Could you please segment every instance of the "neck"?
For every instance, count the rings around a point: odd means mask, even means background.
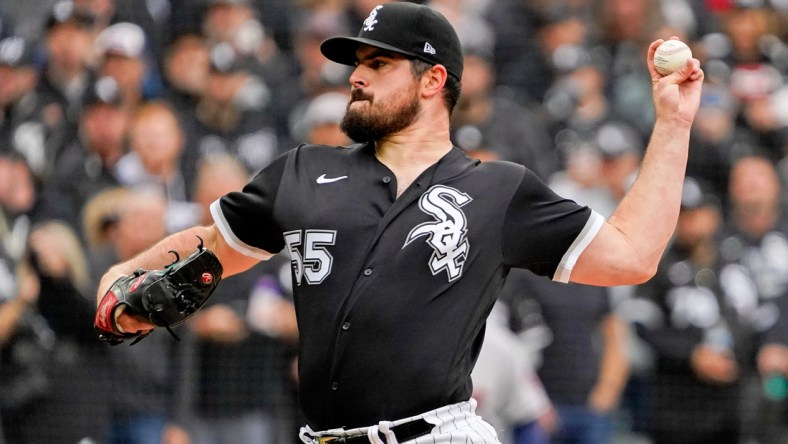
[[[433,164],[449,152],[452,146],[450,140],[443,143],[431,142],[400,143],[389,141],[380,141],[376,143],[376,155],[379,160],[396,172],[397,169],[406,168],[416,168],[420,166],[426,167]]]
[[[404,130],[381,139],[376,142],[376,156],[381,162],[397,173],[397,169],[424,169],[436,162],[452,149],[452,144],[450,139],[448,119],[436,119],[428,122],[419,121]]]

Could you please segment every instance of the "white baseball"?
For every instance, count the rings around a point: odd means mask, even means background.
[[[678,40],[665,40],[656,50],[654,57],[654,65],[657,72],[664,76],[668,75],[681,68],[686,62],[686,60],[692,57],[692,53],[689,47],[684,43]]]

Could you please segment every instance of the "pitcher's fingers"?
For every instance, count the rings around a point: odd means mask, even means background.
[[[650,44],[647,53],[647,65],[650,75],[653,84],[659,81],[663,77],[656,70],[654,63],[654,57],[656,50],[664,41],[663,39],[657,39]]]
[[[671,83],[675,84],[679,84],[691,78],[692,75],[701,75],[702,71],[700,69],[700,63],[697,59],[691,58],[685,62],[684,66],[665,77]]]
[[[116,323],[125,333],[133,333],[137,332],[144,333],[153,330],[155,326],[154,324],[148,322],[135,317],[128,314],[124,311],[118,315]]]
[[[703,70],[700,67],[700,63],[701,62],[697,61],[698,62],[696,66],[694,68],[689,78],[689,80],[694,81],[702,81],[705,75]]]

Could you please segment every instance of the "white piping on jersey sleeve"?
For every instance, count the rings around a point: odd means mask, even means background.
[[[575,240],[563,256],[553,277],[554,281],[565,283],[569,282],[570,275],[579,257],[598,233],[602,227],[605,219],[602,215],[592,210],[591,214],[587,222]]]
[[[260,260],[267,260],[274,255],[262,249],[251,246],[243,242],[234,234],[222,212],[219,199],[210,204],[210,211],[216,225],[225,241],[235,250],[244,255]]]

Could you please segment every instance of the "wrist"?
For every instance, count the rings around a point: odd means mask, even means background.
[[[100,296],[103,296],[116,281],[122,277],[126,275],[119,267],[120,266],[116,265],[107,270],[107,271],[102,277],[99,288]]]
[[[654,132],[663,130],[668,132],[673,135],[679,135],[684,133],[688,138],[693,122],[674,115],[666,115],[662,116],[657,116],[654,125]]]

